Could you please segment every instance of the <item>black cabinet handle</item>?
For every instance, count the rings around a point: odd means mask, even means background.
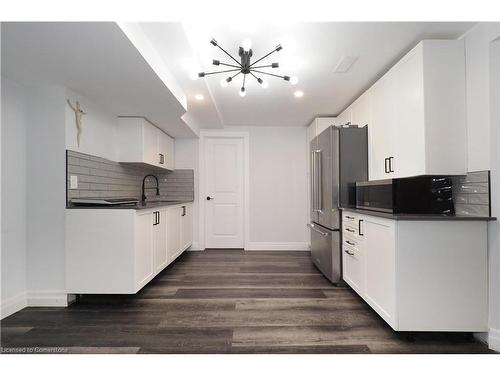
[[[160,161],[159,159],[159,164],[164,164],[164,159],[165,161],[164,154],[159,153]]]
[[[361,222],[365,221],[363,219],[359,219],[361,220],[358,220],[358,233],[360,236],[364,236],[364,233],[361,232]]]
[[[206,198],[207,201],[213,200],[215,198],[208,196]]]
[[[157,211],[154,211],[153,213],[154,217],[153,226],[157,225]]]
[[[385,158],[384,161],[384,165],[385,173],[389,173],[390,172],[388,164],[389,164],[389,158]]]
[[[182,206],[183,212],[181,216],[186,216],[186,206]]]
[[[393,173],[394,171],[392,166],[392,162],[394,158],[394,156],[393,158],[392,156],[388,158],[389,162],[389,172]]]
[[[157,224],[160,224],[160,213],[161,212],[157,211]]]

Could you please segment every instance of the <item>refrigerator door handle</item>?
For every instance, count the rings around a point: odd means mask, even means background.
[[[316,170],[315,155],[315,151],[312,151],[311,154],[311,195],[312,207],[311,207],[313,212],[316,212]]]
[[[321,212],[323,208],[322,185],[323,181],[322,170],[322,151],[320,150],[315,150],[314,153],[315,153],[315,157],[316,187],[316,210],[317,212]]]
[[[329,235],[329,233],[326,233],[319,230],[312,224],[308,223],[307,225],[309,228],[325,237]]]

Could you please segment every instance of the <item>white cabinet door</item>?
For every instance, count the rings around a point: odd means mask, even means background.
[[[161,211],[156,211],[151,214],[153,217],[153,237],[154,259],[155,272],[158,272],[165,268],[168,260],[167,255],[167,223],[166,210],[159,210]]]
[[[182,206],[181,221],[181,247],[182,251],[188,248],[192,243],[192,228],[193,224],[192,209],[192,204],[187,204]]]
[[[422,49],[415,49],[402,59],[393,72],[396,85],[395,105],[396,125],[393,137],[397,140],[394,158],[391,162],[392,171],[391,178],[397,178],[426,174],[425,164],[426,160],[424,105],[424,87],[423,66]]]
[[[364,242],[366,251],[365,252],[365,300],[394,328],[396,321],[395,315],[396,299],[395,280],[396,276],[395,263],[395,248],[396,244],[395,225],[394,221],[365,216],[364,229],[365,237]]]
[[[352,111],[351,107],[349,107],[343,111],[336,119],[336,124],[337,126],[341,126],[346,125],[352,123]]]
[[[175,153],[175,146],[174,139],[169,136],[165,134],[166,138],[165,139],[166,145],[165,143],[166,149],[166,154],[165,167],[170,170],[174,170],[175,166],[175,161],[174,157]]]
[[[145,121],[144,120],[143,125],[143,162],[152,165],[156,166],[160,166],[159,162],[160,160],[158,149],[158,134],[159,130],[157,128]]]
[[[154,256],[153,249],[153,215],[150,213],[137,215],[136,220],[136,240],[135,247],[136,251],[135,258],[135,273],[136,289],[140,289],[143,286],[153,277],[154,273],[153,260]]]
[[[393,173],[390,168],[390,164],[395,158],[396,127],[395,120],[395,91],[396,87],[392,72],[389,72],[372,87],[371,92],[371,122],[368,128],[369,136],[369,153],[371,161],[369,175],[370,180],[374,180],[390,178]]]
[[[167,224],[167,254],[169,263],[175,259],[180,252],[181,246],[181,221],[182,207],[178,206],[166,208]]]
[[[357,125],[362,127],[370,124],[370,119],[371,106],[370,97],[370,93],[371,92],[367,91],[361,95],[351,106],[352,110],[352,124]]]

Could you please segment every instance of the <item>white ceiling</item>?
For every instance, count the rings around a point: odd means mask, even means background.
[[[337,115],[374,82],[421,39],[455,39],[472,27],[474,23],[428,23],[424,22],[398,23],[383,22],[375,23],[292,23],[258,24],[236,23],[218,24],[207,20],[207,24],[151,23],[142,23],[141,27],[162,56],[188,97],[188,113],[195,118],[201,127],[218,127],[222,125],[305,126],[317,115]],[[253,78],[248,81],[246,98],[239,97],[238,92],[241,82],[241,75],[226,88],[222,88],[219,83],[223,76],[211,76],[194,81],[189,78],[189,72],[199,66],[203,71],[223,70],[210,64],[213,58],[230,63],[230,59],[209,43],[212,36],[224,48],[236,57],[238,46],[245,37],[251,37],[254,57],[259,57],[272,49],[279,43],[283,44],[283,50],[272,55],[266,62],[280,62],[280,69],[272,69],[273,73],[299,76],[299,82],[295,87],[280,79],[268,78],[269,88],[263,90]],[[342,56],[360,56],[348,73],[332,73]],[[305,94],[301,99],[294,98],[294,90],[302,90]],[[200,102],[193,97],[200,92],[206,98]]]
[[[181,119],[185,112],[184,107],[139,52],[115,22],[83,22],[7,23],[3,22],[1,35],[2,75],[28,87],[50,84],[62,85],[85,96],[115,115],[128,116],[144,116],[174,137],[192,137],[196,135]]]

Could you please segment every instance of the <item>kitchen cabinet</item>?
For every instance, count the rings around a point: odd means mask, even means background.
[[[175,259],[184,251],[192,245],[192,227],[193,223],[192,212],[192,204],[188,203],[178,206],[167,208],[167,251],[169,262]]]
[[[124,163],[145,164],[163,169],[174,170],[174,139],[155,126],[143,118],[134,118],[120,117],[117,133],[118,161]]]
[[[340,126],[347,125],[352,123],[352,108],[350,107],[348,107],[340,114],[336,117],[336,121],[335,124],[336,126]]]
[[[146,284],[153,276],[155,270],[154,263],[155,252],[153,229],[154,222],[150,213],[137,215],[135,226],[135,247],[132,251],[134,255],[135,271],[135,277],[134,288],[140,288]]]
[[[350,107],[352,112],[352,124],[362,127],[366,126],[372,122],[370,121],[371,115],[371,95],[369,90],[361,95]]]
[[[394,222],[390,220],[374,219],[368,216],[365,218],[364,225],[367,247],[365,259],[365,299],[389,325],[395,326],[395,304],[396,300],[395,295],[396,291],[395,278],[395,248],[396,242]]]
[[[166,210],[167,222],[167,250],[168,258],[169,262],[174,260],[181,252],[181,221],[182,209],[179,205],[174,207],[170,207]]]
[[[181,206],[183,210],[181,214],[181,247],[182,251],[188,248],[192,245],[193,233],[193,223],[192,208],[192,204],[185,204]]]
[[[343,279],[396,331],[444,331],[477,332],[487,330],[488,324],[487,235],[487,221],[445,220],[398,220],[383,218],[368,214],[361,214],[357,211],[343,210],[342,221]]]
[[[154,211],[150,214],[152,221],[152,226],[151,224],[152,232],[153,245],[154,259],[154,267],[156,272],[160,271],[166,266],[168,261],[167,250],[167,227],[166,209]]]
[[[371,121],[369,125],[370,169],[370,180],[407,177],[422,175],[457,175],[466,173],[466,154],[465,71],[464,48],[462,40],[426,40],[421,42],[405,56],[378,81],[370,88],[371,104]]]
[[[147,210],[121,209],[66,209],[66,285],[67,293],[82,294],[134,294],[142,288],[192,244],[192,203],[188,203]]]

